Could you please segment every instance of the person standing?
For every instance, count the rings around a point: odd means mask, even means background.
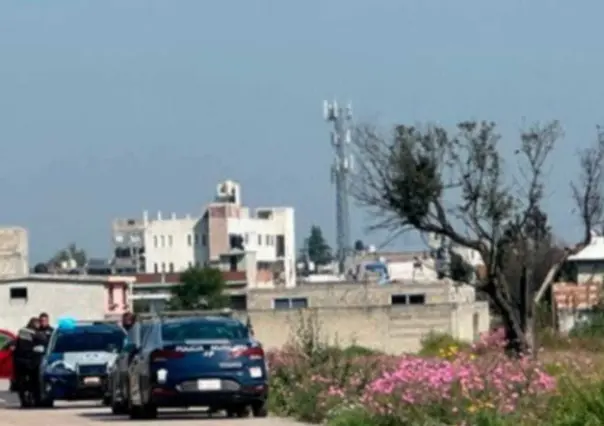
[[[122,319],[122,327],[127,331],[125,332],[129,332],[136,322],[136,315],[130,312],[127,312],[123,314]]]
[[[47,343],[50,338],[53,332],[54,332],[54,328],[50,325],[50,321],[49,316],[46,312],[42,312],[38,317],[39,321],[39,331],[43,333],[43,335],[46,337]]]
[[[20,401],[22,407],[30,407],[36,405],[39,399],[39,393],[37,376],[39,371],[39,366],[43,352],[43,343],[39,329],[39,319],[36,317],[32,317],[24,328],[20,329],[18,333],[13,354],[13,361],[15,372],[15,379]]]

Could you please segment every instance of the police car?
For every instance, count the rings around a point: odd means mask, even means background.
[[[130,419],[147,419],[157,417],[159,407],[208,407],[212,411],[226,410],[228,417],[246,417],[250,412],[256,417],[267,416],[268,374],[264,351],[260,343],[254,339],[248,326],[228,315],[200,315],[171,318],[159,317],[154,320],[142,344],[135,349],[128,373],[128,404]]]
[[[102,322],[87,322],[66,321],[60,322],[50,339],[46,354],[42,361],[40,371],[40,399],[43,406],[52,406],[55,400],[87,400],[102,399],[106,393],[107,379],[108,370],[115,361],[117,355],[124,344],[126,333],[120,326],[114,323]]]

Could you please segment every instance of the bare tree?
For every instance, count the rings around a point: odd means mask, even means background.
[[[355,145],[359,165],[352,184],[352,193],[359,203],[369,209],[376,220],[371,227],[400,232],[411,230],[441,235],[458,245],[478,251],[484,262],[486,273],[476,286],[487,294],[500,313],[515,352],[532,350],[532,318],[536,306],[569,255],[575,253],[590,242],[591,231],[602,219],[602,167],[604,163],[604,134],[598,130],[597,144],[579,153],[582,176],[571,187],[578,215],[585,229],[580,241],[555,259],[537,293],[529,275],[537,253],[544,250],[547,236],[542,233],[544,216],[541,205],[544,198],[548,158],[563,133],[559,123],[555,121],[544,125],[535,125],[521,132],[513,160],[506,164],[498,146],[500,138],[493,122],[461,122],[452,134],[442,127],[433,125],[422,128],[400,125],[395,127],[392,135],[384,135],[376,127],[368,125],[357,127]],[[510,274],[505,268],[511,261],[522,265],[521,274]],[[535,302],[523,304],[528,297]]]

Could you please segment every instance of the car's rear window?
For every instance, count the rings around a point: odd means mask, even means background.
[[[89,331],[83,332],[67,332],[57,335],[52,351],[57,353],[74,352],[108,351],[111,352],[121,350],[125,339],[125,334],[120,329],[113,332],[104,331],[100,332]]]
[[[182,342],[188,340],[238,340],[245,339],[249,337],[248,329],[244,325],[230,322],[198,321],[193,321],[189,322],[182,322],[166,323],[162,325],[162,336],[163,340],[173,342]]]

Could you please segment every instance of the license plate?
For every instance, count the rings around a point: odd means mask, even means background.
[[[83,379],[83,383],[87,385],[95,385],[100,384],[101,380],[100,381],[100,377],[86,377]]]
[[[197,384],[198,390],[203,391],[213,391],[220,390],[221,388],[221,381],[219,380],[210,380],[202,379],[197,381]]]
[[[262,378],[263,374],[262,369],[259,367],[251,367],[249,370],[250,377],[253,378]]]

